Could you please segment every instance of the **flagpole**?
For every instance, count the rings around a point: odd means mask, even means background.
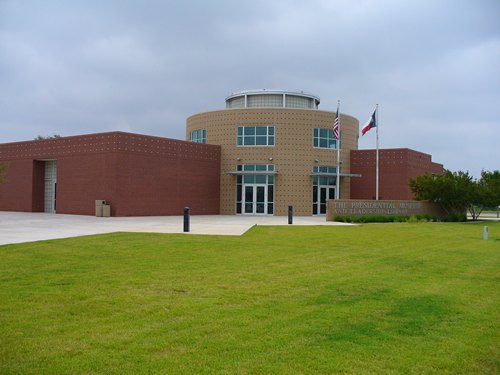
[[[378,128],[379,130],[378,110],[378,104],[376,104],[376,200],[379,200],[379,133]]]
[[[341,130],[340,111],[339,113],[340,100],[338,100],[337,110],[338,118],[338,139],[336,140],[337,156],[336,180],[335,199],[339,200],[339,191],[340,171],[340,146]]]

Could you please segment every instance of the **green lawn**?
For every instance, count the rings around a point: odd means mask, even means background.
[[[353,227],[257,227],[240,237],[118,233],[14,245],[0,246],[0,373],[185,373],[293,374],[298,373],[500,373],[500,223],[488,223],[490,240],[483,241],[483,223],[422,223],[418,224],[376,224]]]

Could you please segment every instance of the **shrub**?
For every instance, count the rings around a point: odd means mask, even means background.
[[[394,215],[377,215],[355,216],[334,216],[333,221],[352,223],[378,223],[399,222],[397,223],[405,222],[409,222],[413,223],[422,222],[437,221],[436,217],[427,214],[425,215],[408,216]]]
[[[467,219],[466,214],[449,214],[443,218],[442,221],[447,222],[463,222],[467,221]]]

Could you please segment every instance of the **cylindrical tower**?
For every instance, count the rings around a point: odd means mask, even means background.
[[[332,129],[336,112],[318,110],[320,99],[316,96],[302,92],[294,92],[278,90],[253,90],[234,93],[226,98],[226,109],[195,114],[187,119],[186,138],[193,141],[221,145],[221,179],[220,214],[287,215],[289,206],[293,205],[295,215],[325,215],[327,200],[335,198],[337,157],[337,142],[333,137]],[[350,198],[350,149],[356,149],[360,122],[350,115],[341,114],[340,166],[340,198]]]

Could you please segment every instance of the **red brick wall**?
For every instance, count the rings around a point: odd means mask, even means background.
[[[219,212],[219,199],[212,198],[219,195],[219,164],[208,160],[196,160],[193,153],[181,150],[177,158],[169,157],[159,158],[148,155],[128,154],[118,154],[115,161],[117,174],[116,179],[117,184],[114,196],[110,199],[111,205],[117,215],[125,215],[125,212],[132,211],[137,215],[159,215],[163,214],[178,215],[182,214],[184,207],[189,206],[192,214],[211,214]]]
[[[42,160],[57,159],[57,213],[94,215],[96,199],[103,199],[111,203],[112,216],[151,215],[181,215],[184,206],[190,206],[192,214],[219,214],[220,146],[208,145],[163,138],[117,132],[79,136],[37,141],[18,142],[0,145],[0,160],[9,161],[5,184],[0,185],[0,210],[23,211],[43,211],[43,173],[44,164]]]
[[[444,172],[444,168],[443,164],[432,162],[431,165],[431,171],[428,173],[439,174],[443,174]]]
[[[31,212],[33,209],[33,186],[32,182],[33,172],[33,161],[25,159],[23,160],[13,160],[6,162],[7,168],[4,178],[4,182],[0,186],[0,210],[13,211],[18,211]]]
[[[100,199],[110,199],[114,193],[115,181],[115,177],[113,171],[113,165],[114,153],[113,152],[103,153],[80,155],[75,155],[57,158],[57,213],[76,214],[82,214],[91,215],[95,214],[95,200]]]
[[[430,155],[409,149],[384,149],[379,151],[379,199],[404,200],[415,199],[408,185],[409,179],[427,173],[443,173],[443,164],[433,163]],[[361,178],[351,178],[351,199],[372,199],[375,197],[376,163],[376,150],[351,150],[351,173],[362,174]]]

